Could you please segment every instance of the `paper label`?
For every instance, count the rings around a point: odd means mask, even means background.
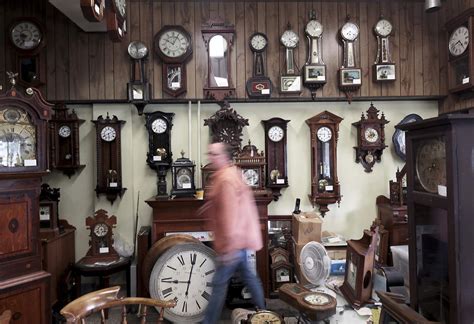
[[[285,179],[280,179],[279,177],[277,180],[276,178],[276,183],[279,184],[285,184]]]
[[[109,248],[107,247],[103,247],[99,248],[99,253],[109,253]]]
[[[26,159],[24,161],[24,166],[37,166],[37,160],[35,159],[30,160]]]
[[[291,86],[288,87],[288,91],[300,91],[301,89],[301,82],[300,77],[296,77],[291,85]]]
[[[261,94],[270,94],[270,89],[262,89],[261,92]]]
[[[180,82],[173,82],[172,81],[171,86],[173,89],[177,89],[180,88]]]
[[[441,196],[446,197],[447,195],[447,187],[443,185],[438,185],[438,194]]]
[[[138,91],[134,89],[133,92],[133,98],[136,100],[143,99],[143,93],[140,91]]]
[[[325,76],[320,75],[319,77],[318,75],[316,79],[319,81],[325,81],[326,80]]]
[[[161,156],[153,156],[153,161],[161,161]]]
[[[386,79],[389,80],[395,80],[395,75],[393,74],[388,74]]]
[[[183,189],[191,189],[191,183],[185,183],[182,185]]]
[[[353,84],[361,84],[361,79],[353,79]]]
[[[289,280],[289,276],[280,276],[280,282],[288,282]]]
[[[40,213],[40,220],[42,221],[46,221],[50,220],[50,214],[48,213]]]
[[[462,84],[465,84],[470,82],[470,78],[468,77],[466,77],[462,79]]]
[[[118,187],[118,183],[116,182],[110,182],[109,185],[109,187]]]
[[[327,185],[329,186],[325,186],[325,190],[328,191],[333,191],[333,186],[331,185]]]

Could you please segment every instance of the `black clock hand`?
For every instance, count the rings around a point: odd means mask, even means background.
[[[196,262],[196,254],[195,252],[192,256],[191,254],[191,268],[188,281],[186,290],[185,295],[186,296],[188,296],[189,287],[191,282],[191,278],[193,270],[193,268]]]
[[[182,283],[188,283],[188,281],[184,281],[172,280],[168,280],[162,279],[161,282],[168,283],[175,283],[173,284]]]

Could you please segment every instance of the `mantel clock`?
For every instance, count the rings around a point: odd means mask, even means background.
[[[109,262],[117,261],[120,258],[113,246],[114,241],[113,238],[113,229],[117,223],[116,216],[113,215],[109,217],[106,210],[100,209],[95,212],[94,216],[90,216],[86,218],[86,225],[90,232],[90,239],[89,243],[90,247],[84,258],[82,259],[84,263]]]
[[[298,68],[295,63],[294,54],[294,50],[297,46],[299,42],[299,38],[297,34],[291,28],[290,22],[289,24],[288,22],[287,29],[281,36],[280,39],[281,44],[285,47],[285,55],[286,69],[284,74],[280,78],[280,93],[288,93],[299,94],[301,91],[301,76],[297,72]]]
[[[128,100],[136,106],[139,115],[142,115],[144,107],[150,101],[151,87],[146,74],[146,62],[148,55],[148,49],[145,44],[139,41],[132,41],[128,46],[127,50],[131,60],[131,74],[130,81],[127,85]]]
[[[41,192],[39,198],[39,216],[41,232],[59,232],[59,222],[58,207],[60,195],[60,188],[52,188],[47,184],[45,183],[41,185]]]
[[[357,136],[358,142],[356,147],[354,147],[356,153],[356,157],[355,161],[358,163],[360,162],[364,168],[365,172],[372,172],[372,168],[375,162],[380,162],[383,151],[387,146],[385,143],[384,125],[390,122],[385,119],[383,112],[380,118],[378,116],[379,111],[371,104],[367,112],[367,118],[362,113],[361,120],[351,124],[357,128]]]
[[[355,23],[350,21],[350,16],[347,16],[345,24],[341,28],[339,32],[341,40],[343,44],[343,66],[338,70],[339,82],[339,87],[345,94],[350,104],[352,100],[353,93],[361,87],[362,75],[361,69],[357,67],[356,54],[354,44],[359,36],[359,26]]]
[[[250,98],[268,98],[271,96],[272,88],[272,83],[269,77],[265,76],[265,68],[264,55],[263,55],[268,44],[268,37],[263,33],[257,32],[250,36],[249,44],[250,48],[253,53],[254,60],[253,69],[253,76],[247,81],[246,86],[247,93]]]
[[[127,30],[127,21],[126,0],[106,0],[106,19],[107,31],[110,38],[113,42],[121,42],[124,37]]]
[[[80,4],[83,15],[88,21],[93,22],[101,22],[104,17],[105,0],[80,0]]]
[[[392,81],[396,80],[396,74],[395,63],[392,62],[389,44],[389,38],[393,33],[393,27],[390,21],[381,16],[375,25],[373,30],[377,38],[377,54],[375,62],[373,66],[373,81],[378,82]]]
[[[172,174],[172,187],[171,196],[180,197],[193,197],[196,192],[194,177],[195,173],[195,164],[188,158],[184,157],[185,152],[181,150],[181,157],[174,161],[171,166]]]
[[[326,82],[326,66],[322,58],[322,42],[323,26],[320,21],[316,20],[316,16],[314,10],[310,14],[310,19],[305,28],[305,33],[308,40],[308,58],[306,63],[303,68],[304,86],[310,89],[313,101],[316,95],[316,90],[322,87]]]
[[[251,144],[250,139],[247,146],[246,144],[237,154],[235,158],[235,165],[241,169],[243,181],[253,190],[255,195],[268,195],[269,193],[265,188],[266,181],[265,180],[265,175],[264,171],[266,162],[265,161],[265,157],[263,151],[259,152],[255,145]]]
[[[96,127],[97,176],[97,183],[95,191],[98,197],[101,194],[105,194],[107,199],[113,204],[118,194],[121,198],[126,189],[122,187],[121,149],[121,128],[125,121],[118,119],[115,115],[110,119],[108,112],[106,118],[103,118],[101,114],[97,119],[92,121]]]
[[[310,129],[311,151],[311,192],[309,198],[313,206],[318,205],[322,216],[329,210],[327,206],[336,202],[340,203],[341,198],[340,191],[340,186],[337,174],[337,145],[339,128],[339,124],[344,119],[327,111],[314,116],[306,121]]]

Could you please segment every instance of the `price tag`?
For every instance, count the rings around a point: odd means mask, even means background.
[[[462,84],[465,84],[470,82],[470,78],[468,77],[466,77],[462,79]]]
[[[285,184],[285,179],[278,178],[277,180],[276,178],[276,183],[279,184]]]
[[[387,77],[388,80],[395,80],[395,75],[393,74],[388,74]]]
[[[289,276],[280,276],[280,282],[288,282],[289,280]]]
[[[171,85],[171,87],[175,89],[180,88],[180,82],[172,82]]]
[[[185,183],[182,185],[183,189],[191,189],[191,183]]]
[[[109,253],[109,248],[107,247],[103,247],[99,248],[99,253],[103,254],[104,253]]]
[[[325,190],[328,191],[333,191],[333,186],[331,185],[327,185],[329,186],[325,186]]]
[[[361,84],[361,79],[360,78],[358,79],[353,79],[353,84]]]
[[[118,187],[118,183],[116,182],[110,182],[109,185],[109,187],[114,188]]]
[[[24,161],[24,166],[37,166],[37,160],[35,159],[30,160],[26,159]]]
[[[262,89],[261,92],[261,94],[270,94],[270,89]]]
[[[325,81],[326,80],[325,76],[321,75],[319,76],[317,76],[317,80],[320,81]]]
[[[447,187],[443,185],[438,185],[438,194],[441,196],[446,197],[447,195]]]
[[[161,161],[161,156],[153,156],[153,161]]]

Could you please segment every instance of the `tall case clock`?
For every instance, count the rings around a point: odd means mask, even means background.
[[[266,187],[272,190],[274,200],[278,200],[278,197],[281,196],[280,189],[288,187],[287,158],[287,125],[290,120],[286,120],[276,117],[268,120],[262,120],[262,124],[264,125],[265,135],[265,154],[267,162],[266,171]]]
[[[472,233],[474,222],[472,215],[474,208],[473,192],[474,188],[474,158],[472,151],[474,144],[474,112],[471,108],[470,113],[449,114],[399,126],[405,132],[407,148],[408,210],[410,269],[410,303],[413,308],[424,315],[427,320],[445,323],[473,323],[472,302],[474,298],[474,282],[472,278],[472,270],[474,266],[474,241]]]
[[[41,177],[46,175],[47,163],[47,122],[51,117],[51,109],[52,105],[46,102],[38,90],[29,88],[25,92],[15,89],[15,75],[9,73],[10,82],[13,87],[0,96],[0,310],[8,309],[16,316],[21,316],[23,323],[50,323],[50,314],[49,287],[50,275],[42,270],[39,231],[39,196],[41,189]]]

